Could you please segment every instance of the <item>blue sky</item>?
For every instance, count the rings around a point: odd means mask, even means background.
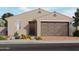
[[[0,7],[0,17],[5,13],[9,12],[15,15],[20,14],[24,12],[30,11],[38,8],[34,7],[36,8],[32,7]],[[45,7],[47,8],[43,7],[44,8],[40,8],[46,10],[50,12],[51,12],[55,11],[66,15],[72,17],[73,16],[75,11],[76,11],[77,7],[47,7],[49,8]]]

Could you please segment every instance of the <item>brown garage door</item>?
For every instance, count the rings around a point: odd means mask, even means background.
[[[45,36],[49,35],[48,36],[52,35],[57,36],[68,36],[69,32],[69,23],[67,22],[62,23],[64,22],[41,22],[41,35]]]

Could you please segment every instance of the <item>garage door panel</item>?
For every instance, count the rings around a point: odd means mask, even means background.
[[[58,23],[54,22],[56,23],[52,22],[42,22],[41,25],[41,35],[45,35],[43,36],[47,35],[51,35],[62,36],[67,36],[68,34],[68,23]]]

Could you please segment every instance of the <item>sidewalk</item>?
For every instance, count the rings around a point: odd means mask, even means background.
[[[47,41],[43,40],[2,40],[1,39],[0,44],[44,44],[48,43],[46,44],[57,43],[79,43],[79,40],[55,40],[49,41],[45,40]]]

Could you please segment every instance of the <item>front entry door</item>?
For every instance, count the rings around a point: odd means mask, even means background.
[[[37,26],[36,22],[32,21],[30,21],[29,24],[29,35],[31,35],[36,36],[37,34]]]

